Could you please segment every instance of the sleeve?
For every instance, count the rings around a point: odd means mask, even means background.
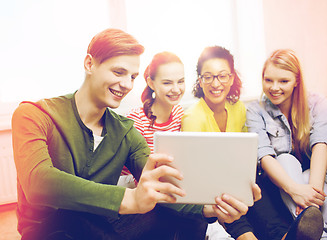
[[[137,108],[136,109],[132,109],[126,116],[128,118],[132,119],[134,122],[134,127],[144,136],[145,127],[144,126],[140,112],[144,110]]]
[[[318,95],[315,95],[311,97],[314,101],[311,102],[309,106],[310,106],[311,110],[311,117],[312,127],[310,133],[310,148],[312,148],[314,144],[319,143],[323,143],[327,144],[327,99],[323,97],[319,97]]]
[[[259,137],[258,140],[258,160],[261,160],[261,158],[267,155],[277,156],[276,155],[276,154],[270,140],[268,136],[265,120],[263,115],[265,111],[259,104],[258,102],[255,102],[249,106],[246,113],[246,125],[248,129],[249,132],[253,132],[257,133]]]
[[[131,172],[137,181],[139,181],[143,168],[147,161],[148,157],[150,154],[150,149],[144,137],[140,134],[136,128],[132,128],[128,134],[127,137],[131,147],[130,152],[129,158],[126,163],[127,168],[130,169]]]
[[[48,146],[52,139],[49,135],[54,127],[52,122],[48,115],[32,104],[23,104],[18,107],[14,113],[12,119],[12,132],[13,148],[18,180],[26,200],[26,204],[32,206],[59,208],[92,213],[107,216],[114,218],[118,218],[118,213],[123,196],[124,196],[125,188],[93,182],[60,170],[54,167],[48,151]]]
[[[241,114],[241,117],[240,118],[242,122],[242,130],[240,131],[244,132],[248,132],[248,130],[246,124],[246,108],[243,102],[239,101],[240,102],[240,106],[241,110],[240,109]]]

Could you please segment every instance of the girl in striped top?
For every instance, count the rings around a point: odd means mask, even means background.
[[[181,125],[181,118],[184,114],[182,107],[178,105],[185,91],[184,70],[184,66],[179,57],[172,53],[168,52],[162,52],[155,55],[145,71],[144,78],[147,84],[141,96],[143,106],[131,110],[127,115],[127,117],[135,121],[134,126],[145,138],[151,150],[153,154],[153,136],[155,131],[180,131]],[[129,170],[125,167],[122,173],[124,175],[129,174]]]

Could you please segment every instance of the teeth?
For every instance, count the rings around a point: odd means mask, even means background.
[[[178,98],[180,96],[178,95],[168,95],[169,98]]]
[[[214,94],[218,94],[222,93],[222,90],[219,90],[215,91],[210,91]]]
[[[111,92],[115,95],[121,97],[123,96],[123,93],[121,92],[116,91],[112,89],[111,88]]]
[[[272,96],[277,97],[281,95],[281,93],[271,93]]]

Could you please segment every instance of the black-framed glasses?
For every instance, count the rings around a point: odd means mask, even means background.
[[[221,84],[225,84],[229,83],[230,80],[233,75],[234,74],[230,73],[226,72],[227,73],[223,73],[216,75],[214,75],[210,73],[205,73],[199,77],[201,78],[201,79],[204,84],[211,84],[214,80],[216,77]]]

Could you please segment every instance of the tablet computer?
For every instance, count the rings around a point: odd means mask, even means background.
[[[252,185],[255,181],[257,160],[257,154],[258,136],[256,133],[216,132],[170,132],[156,132],[154,135],[154,153],[166,153],[174,158],[173,166],[180,170],[184,177],[182,181],[169,177],[159,179],[162,181],[167,181],[183,188],[186,192],[186,197],[181,197],[176,195],[177,203],[198,204],[215,204],[215,197],[220,196],[224,193],[228,194],[243,202],[249,206],[253,206],[253,200]]]

